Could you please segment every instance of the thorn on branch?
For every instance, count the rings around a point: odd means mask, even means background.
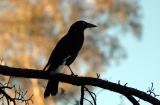
[[[150,95],[153,95],[155,97],[160,96],[160,95],[157,94],[153,91],[155,90],[153,82],[151,82],[151,87],[148,87],[147,93]]]
[[[125,83],[124,86],[127,86],[128,83]]]
[[[118,80],[118,85],[122,85],[120,83],[120,80]]]
[[[98,80],[100,78],[100,74],[96,73],[97,77]]]

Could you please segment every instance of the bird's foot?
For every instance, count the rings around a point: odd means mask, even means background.
[[[71,76],[78,77],[78,75],[75,75],[72,71]]]

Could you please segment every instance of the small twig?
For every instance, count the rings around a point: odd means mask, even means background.
[[[91,101],[85,98],[83,99],[87,101],[92,105],[94,105]]]
[[[33,95],[31,96],[27,99],[25,98],[27,94],[27,91],[23,92],[20,87],[19,87],[18,91],[15,87],[15,86],[10,87],[9,84],[9,82],[5,83],[4,85],[2,84],[0,84],[1,85],[0,88],[0,94],[2,94],[2,98],[1,96],[0,99],[5,98],[8,105],[10,105],[11,102],[13,102],[13,105],[16,105],[16,101],[21,101],[25,103],[25,105],[29,105],[29,101],[33,102],[31,98],[32,98]],[[13,98],[8,94],[5,92],[5,89],[14,89],[15,93],[15,96]],[[9,80],[10,82],[10,79]],[[8,86],[5,86],[6,85]]]
[[[10,76],[8,82],[7,81],[7,86],[8,86],[10,81],[11,81],[12,76]]]
[[[2,89],[12,89],[14,87],[5,86],[1,86],[3,87],[0,87]]]
[[[8,101],[12,101],[14,105],[16,105],[15,102],[14,98],[10,97],[5,91],[0,88],[0,94],[1,92],[6,99],[8,104],[9,105],[10,102]]]
[[[94,105],[96,105],[96,94],[95,93],[90,91],[87,87],[84,87],[86,90],[90,95],[91,96],[94,103]],[[93,97],[93,95],[94,95],[94,96]]]

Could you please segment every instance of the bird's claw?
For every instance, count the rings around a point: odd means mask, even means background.
[[[71,76],[78,77],[78,75],[76,75],[73,73],[72,72]]]

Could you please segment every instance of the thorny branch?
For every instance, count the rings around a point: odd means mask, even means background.
[[[129,102],[135,101],[136,103],[136,100],[134,100],[133,96],[141,99],[150,103],[154,105],[160,105],[160,100],[159,100],[155,97],[152,96],[154,90],[152,85],[150,89],[151,90],[153,90],[149,92],[152,94],[148,94],[142,91],[127,86],[127,82],[124,87],[124,85],[120,85],[120,83],[117,84],[117,83],[110,82],[106,80],[103,80],[99,78],[87,77],[83,77],[75,76],[59,73],[60,74],[53,75],[58,81],[67,83],[78,86],[84,86],[86,85],[93,86],[108,90],[121,94],[126,96],[127,93],[128,97],[132,97],[131,98],[127,98],[131,101]],[[49,75],[48,72],[39,70],[31,69],[27,69],[17,68],[5,66],[0,65],[0,74],[6,75],[9,76],[21,77],[30,78],[44,79],[48,79]],[[86,100],[88,99],[83,98]],[[1,94],[3,92],[2,90]],[[99,77],[98,75],[97,77]]]

